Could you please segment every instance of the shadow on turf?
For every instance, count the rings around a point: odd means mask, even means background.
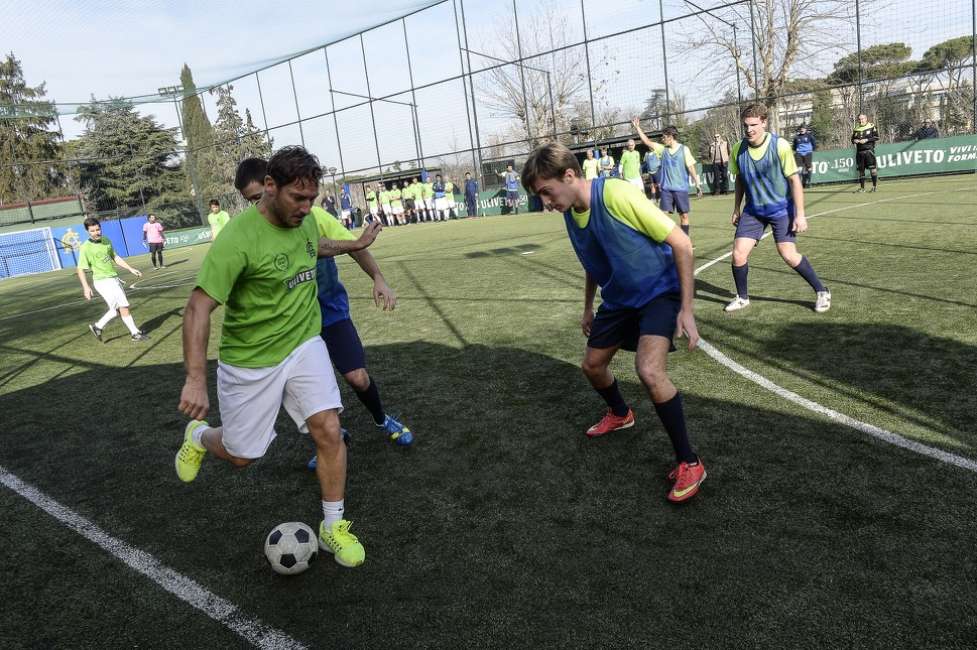
[[[727,288],[720,287],[696,278],[695,284],[697,300],[716,303],[724,306],[734,297],[734,293]],[[751,301],[762,302],[771,302],[797,305],[809,309],[813,309],[814,305],[814,300],[808,301],[778,298],[752,294],[749,296]]]
[[[389,412],[400,414],[417,435],[415,447],[403,450],[387,443],[348,390],[343,421],[353,435],[346,510],[368,552],[365,566],[343,571],[325,556],[310,572],[287,580],[270,574],[261,552],[262,536],[280,521],[316,522],[321,514],[315,478],[304,467],[313,446],[284,416],[267,456],[243,471],[207,458],[195,483],[183,485],[174,477],[173,460],[187,419],[175,410],[184,376],[181,364],[93,370],[0,397],[5,426],[0,431],[1,464],[70,507],[256,616],[307,642],[321,641],[328,611],[328,647],[453,646],[682,647],[692,628],[699,647],[774,646],[784,642],[782,621],[814,647],[838,647],[859,639],[878,642],[878,628],[903,630],[902,640],[968,639],[972,629],[950,604],[974,595],[966,572],[952,570],[953,560],[972,551],[970,511],[960,512],[975,484],[970,474],[955,470],[941,473],[941,494],[926,496],[937,462],[875,443],[845,427],[784,409],[766,410],[741,403],[750,392],[722,370],[698,382],[709,392],[685,391],[690,431],[711,473],[699,497],[677,508],[664,500],[672,457],[666,437],[630,369],[619,376],[623,392],[636,409],[637,427],[593,441],[582,433],[604,410],[576,365],[521,349],[467,345],[457,348],[421,342],[368,347],[369,365]],[[82,613],[68,607],[46,625],[49,634],[95,645],[109,629],[85,627]],[[63,584],[51,585],[45,596],[71,602],[99,600],[99,584],[74,584],[68,571]],[[31,573],[26,569],[8,589],[29,590]],[[861,625],[851,612],[872,611],[872,626]],[[919,587],[920,557],[929,557],[924,589]],[[214,367],[210,364],[210,396],[216,406]],[[145,628],[145,644],[158,640],[158,630]],[[687,607],[689,589],[695,589],[695,608]],[[877,570],[879,553],[886,555],[884,571]]]

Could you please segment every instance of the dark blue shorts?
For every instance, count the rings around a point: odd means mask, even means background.
[[[660,168],[654,172],[650,174],[652,181],[657,185],[661,186],[661,170]]]
[[[661,191],[660,209],[665,212],[671,212],[676,211],[681,214],[690,212],[689,192],[663,189]]]
[[[663,336],[672,342],[676,328],[677,318],[681,305],[681,296],[677,293],[667,293],[653,299],[640,308],[629,308],[607,309],[604,304],[600,306],[593,322],[587,345],[593,348],[611,348],[619,345],[625,350],[636,351],[640,336],[647,335]],[[675,350],[674,344],[669,349]]]
[[[735,238],[750,238],[756,240],[760,240],[767,226],[770,225],[776,243],[788,243],[796,241],[796,234],[792,232],[793,224],[793,216],[786,213],[778,216],[768,217],[760,217],[747,213],[742,213],[736,228]]]
[[[325,342],[332,362],[340,374],[346,374],[352,371],[366,366],[365,354],[362,344],[355,327],[350,319],[345,319],[321,329],[321,336]]]
[[[517,203],[520,199],[520,195],[518,191],[507,191],[507,200],[510,202],[515,202]]]

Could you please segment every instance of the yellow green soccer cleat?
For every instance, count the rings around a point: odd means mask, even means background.
[[[205,448],[192,441],[192,433],[201,426],[209,426],[206,421],[193,420],[186,426],[184,441],[175,457],[175,466],[178,477],[184,482],[192,482],[196,477],[206,452]]]
[[[346,520],[340,520],[333,523],[331,527],[327,529],[324,521],[320,523],[319,536],[319,549],[332,553],[336,562],[342,566],[351,568],[361,565],[365,560],[365,550],[355,535],[349,532],[351,522]]]

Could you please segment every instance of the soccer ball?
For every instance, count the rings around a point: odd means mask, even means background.
[[[273,570],[281,575],[295,575],[305,571],[316,558],[318,550],[318,542],[317,537],[310,527],[300,522],[288,522],[277,525],[266,537],[264,549],[266,557]]]

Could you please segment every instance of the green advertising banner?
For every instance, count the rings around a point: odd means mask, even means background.
[[[892,177],[973,171],[977,170],[977,134],[944,138],[928,139],[876,146],[876,157],[879,177]],[[853,181],[859,177],[854,158],[854,146],[849,149],[818,151],[813,154],[812,184]],[[710,192],[713,179],[711,165],[698,165],[704,192]],[[734,188],[733,179],[730,175],[728,186],[731,192]]]
[[[480,191],[478,197],[478,209],[480,215],[493,215],[508,214],[510,211],[507,202],[506,192],[502,187],[494,190]],[[524,212],[528,210],[528,197],[521,189],[519,193],[520,198],[519,207],[520,211]],[[462,200],[457,202],[459,207],[464,208],[465,204],[462,196]]]
[[[164,232],[165,240],[165,248],[176,248],[209,242],[211,238],[211,231],[209,227],[197,227],[191,228]]]

